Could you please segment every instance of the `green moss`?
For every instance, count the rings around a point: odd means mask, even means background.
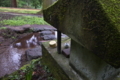
[[[103,8],[103,4],[102,3],[102,6],[97,0],[93,0],[93,1],[88,0],[85,2],[89,1],[87,2],[89,3],[84,5],[83,14],[81,14],[85,17],[83,17],[84,23],[88,23],[83,27],[87,29],[85,31],[89,32],[93,32],[96,36],[94,39],[96,43],[96,47],[95,45],[93,49],[91,49],[93,52],[94,53],[103,59],[110,64],[117,68],[119,68],[120,66],[120,54],[119,56],[120,52],[120,45],[119,47],[120,41],[120,37],[119,28],[118,28],[120,24],[118,21],[119,17],[118,15],[115,19],[116,14],[119,14],[120,13],[119,11],[115,11],[114,14],[110,13],[110,8],[108,8],[109,3],[104,4],[104,8],[105,6],[106,8],[107,9]],[[105,3],[106,1],[106,0],[104,0],[104,2],[103,3]],[[107,0],[108,2],[110,2],[110,0]],[[100,0],[102,1],[103,1],[103,0]],[[89,7],[86,7],[87,6]]]
[[[99,0],[99,1],[101,4],[105,12],[113,23],[114,25],[115,23],[115,25],[118,29],[120,32],[120,0]]]
[[[69,8],[68,4],[69,6],[69,1],[65,0],[64,1],[63,3],[66,3],[64,4],[63,5],[61,2],[63,1],[60,0],[59,0],[52,5],[47,8],[48,9],[43,10],[44,15],[44,19],[48,22],[55,27],[58,27],[60,23],[61,25],[63,20],[64,20],[65,16],[64,12],[65,14],[67,10],[66,10],[68,6]],[[55,6],[57,8],[59,9],[57,10],[54,11]],[[51,11],[47,11],[49,8]],[[53,19],[51,19],[51,21],[49,21],[51,17]],[[51,14],[51,16],[49,19],[49,17],[46,16],[50,16]],[[54,13],[52,12],[53,9]],[[55,15],[58,14],[57,16]],[[61,3],[60,5],[59,3],[60,3]],[[51,9],[51,7],[52,7],[52,8]]]
[[[46,21],[58,29],[59,29],[69,35],[73,40],[78,41],[78,42],[83,44],[84,46],[85,47],[94,53],[113,66],[117,68],[119,68],[120,66],[120,45],[119,47],[120,41],[120,0],[59,0],[58,2],[49,8],[43,11],[44,15]],[[91,33],[94,35],[93,42],[96,43],[91,46],[89,42],[87,43],[86,44],[87,40],[85,39],[88,39]],[[73,28],[83,29],[79,31],[79,30]],[[68,29],[72,29],[73,30],[68,30]],[[67,21],[67,23],[64,22]],[[72,19],[74,20],[69,20]],[[77,25],[80,24],[82,25]],[[83,28],[78,28],[81,27]],[[79,32],[82,31],[81,33]],[[80,36],[83,35],[85,36]],[[84,42],[79,42],[82,41]],[[67,19],[66,17],[67,15]],[[74,22],[71,22],[72,21]],[[80,22],[81,21],[83,22]],[[70,32],[71,31],[73,32]]]

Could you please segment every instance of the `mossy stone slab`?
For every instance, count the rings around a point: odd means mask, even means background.
[[[119,68],[120,66],[120,0],[60,0],[53,5],[43,11],[44,15],[44,19],[49,23],[55,27],[59,30],[66,34],[79,44],[91,51],[102,59],[116,68]]]

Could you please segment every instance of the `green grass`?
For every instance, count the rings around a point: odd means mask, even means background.
[[[0,31],[2,29],[6,29],[6,27],[0,27]]]
[[[32,25],[35,24],[42,25],[49,24],[45,22],[43,18],[38,17],[34,16],[18,16],[16,17],[12,18],[14,19],[0,21],[0,24],[4,25],[17,26],[28,24]]]
[[[33,9],[35,10],[29,9],[24,9],[14,8],[16,9],[12,8],[8,8],[0,7],[0,12],[10,12],[17,13],[21,13],[34,14],[38,13],[40,10],[36,9],[37,10]]]

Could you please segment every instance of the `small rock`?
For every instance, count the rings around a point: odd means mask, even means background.
[[[66,49],[70,47],[70,44],[69,43],[65,43],[64,46],[65,50]]]
[[[51,31],[41,31],[41,35],[50,35],[54,33]]]
[[[27,31],[28,31],[31,26],[32,25],[26,24],[28,25],[18,26],[13,26],[15,27],[8,26],[7,28],[17,33],[23,33]]]
[[[33,32],[37,32],[42,31],[45,29],[42,27],[38,28],[40,27],[32,27],[34,28],[30,28]]]
[[[53,28],[49,27],[51,28],[44,27],[44,30],[49,31],[53,31],[58,30],[56,28],[52,27]]]
[[[35,59],[41,56],[42,56],[42,51],[41,46],[37,46],[36,48],[28,49],[26,52],[27,60],[30,60]]]
[[[18,26],[24,28],[22,29],[27,29],[31,28],[31,25],[27,24],[26,25],[20,26]]]
[[[7,28],[17,33],[24,33],[25,30],[26,32],[26,29],[21,27],[11,27]]]
[[[42,36],[44,40],[51,40],[55,39],[55,35],[46,35]]]

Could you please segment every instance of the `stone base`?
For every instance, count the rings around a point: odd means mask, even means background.
[[[70,60],[70,64],[83,79],[84,80],[114,80],[115,77],[119,74],[120,70],[120,68],[118,69],[116,69],[102,60],[91,52],[85,48],[83,47],[79,44],[72,40],[71,41],[71,49]]]

